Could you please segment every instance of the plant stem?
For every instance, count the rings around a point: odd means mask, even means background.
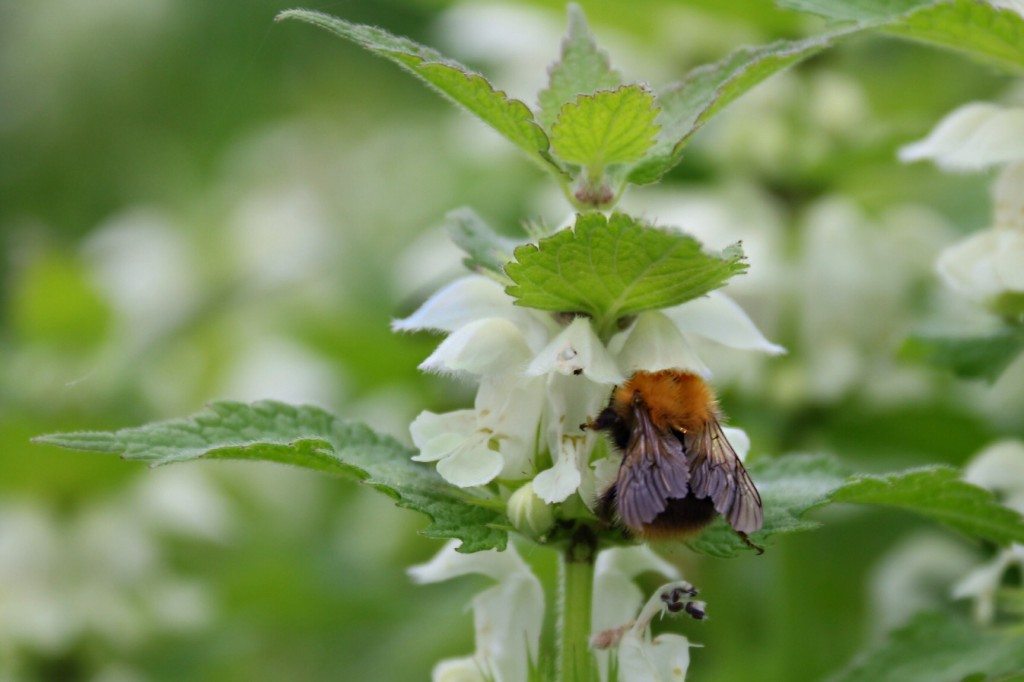
[[[588,526],[580,526],[563,556],[560,567],[559,678],[560,682],[586,682],[594,678],[594,661],[589,644],[591,624],[594,566],[596,554],[596,538]]]

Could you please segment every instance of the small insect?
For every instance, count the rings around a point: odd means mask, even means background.
[[[748,540],[748,534],[760,529],[763,522],[763,505],[757,489],[722,430],[717,402],[712,390],[698,375],[680,370],[664,370],[657,372],[638,372],[613,391],[609,404],[596,418],[580,427],[609,432],[623,456],[616,480],[601,496],[598,506],[599,516],[610,522],[619,521],[630,533],[647,538],[691,536],[721,514],[744,542],[760,552],[764,550]]]

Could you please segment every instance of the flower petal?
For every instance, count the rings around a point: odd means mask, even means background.
[[[710,376],[710,370],[697,356],[674,323],[662,312],[645,312],[638,315],[636,321],[625,337],[617,356],[620,368],[628,375],[640,370],[649,371],[656,371],[664,369],[679,369],[691,371],[706,377]]]
[[[663,311],[683,333],[693,333],[729,347],[744,350],[757,350],[773,355],[786,353],[785,348],[769,341],[756,326],[743,309],[732,299],[723,293],[714,291],[704,296]]]
[[[750,448],[750,441],[749,437],[744,430],[734,427],[723,426],[723,431],[726,438],[740,460],[744,462]]]
[[[983,302],[1003,292],[1003,286],[994,265],[993,257],[998,252],[1000,232],[990,229],[977,232],[945,249],[939,255],[936,266],[939,275],[950,288],[978,302]]]
[[[467,440],[449,455],[438,461],[437,472],[446,480],[456,486],[464,488],[485,485],[498,476],[505,464],[501,454],[490,448],[488,435],[482,433],[478,440]]]
[[[572,495],[579,487],[582,481],[579,462],[581,454],[581,450],[585,450],[586,440],[585,436],[563,438],[557,460],[552,467],[538,474],[533,481],[534,490],[538,497],[550,504],[562,502]]]
[[[975,102],[960,107],[945,117],[925,139],[903,147],[898,154],[904,163],[926,159],[934,160],[942,168],[955,171],[966,171],[983,169],[991,165],[1024,159],[1024,108],[1006,108],[983,102]]]
[[[964,479],[968,482],[999,494],[1002,498],[1005,505],[1024,513],[1024,452],[1024,442],[1013,440],[1006,440],[991,444],[975,456],[964,470]]]
[[[1002,170],[993,186],[994,221],[996,229],[1012,229],[1024,231],[1024,161],[1009,164]]]
[[[473,656],[468,657],[447,659],[438,662],[433,668],[431,678],[432,682],[487,682],[487,679],[481,671],[479,665]]]
[[[478,275],[471,275],[456,280],[437,292],[409,317],[392,321],[393,331],[436,331],[453,332],[468,324],[490,317],[504,318],[515,323],[534,351],[541,349],[557,326],[549,316],[540,315],[514,305],[511,298],[506,295],[501,285],[489,278]]]
[[[592,621],[592,632],[598,632],[621,626],[634,618],[643,601],[643,594],[633,580],[644,572],[656,572],[670,579],[679,579],[679,570],[659,556],[645,544],[640,546],[613,548],[602,551],[597,558],[595,569]]]
[[[446,338],[419,367],[423,371],[435,372],[454,371],[481,375],[507,372],[511,369],[525,365],[532,353],[519,327],[510,320],[496,317],[489,317],[466,324]]]
[[[495,376],[486,376],[482,379],[476,398],[475,407],[480,427],[490,429],[498,439],[498,448],[504,459],[504,466],[500,476],[504,479],[520,480],[531,477],[534,472],[533,457],[537,449],[537,436],[542,411],[545,404],[545,383],[542,378],[522,379],[522,377],[506,374]]]
[[[508,576],[497,585],[478,594],[473,601],[477,656],[484,663],[483,667],[495,682],[517,682],[528,679],[530,662],[538,659],[539,641],[543,624],[544,604],[543,590],[537,578],[527,570]]]
[[[620,383],[624,379],[618,370],[611,356],[594,332],[588,319],[584,317],[578,317],[537,354],[525,372],[530,376],[539,376],[554,372],[564,375],[582,375],[594,382],[608,385]]]
[[[476,431],[476,416],[472,410],[459,410],[446,413],[438,414],[428,411],[421,412],[410,426],[410,432],[413,442],[420,451],[412,460],[427,462],[436,461],[448,455]]]
[[[505,551],[488,550],[471,553],[461,553],[457,551],[462,541],[450,539],[428,562],[410,567],[407,572],[414,582],[421,584],[436,583],[471,574],[479,574],[484,575],[496,581],[501,581],[514,574],[531,572],[511,543]]]
[[[689,663],[689,642],[684,636],[673,634],[663,634],[649,641],[631,632],[625,635],[620,644],[618,653],[619,673],[619,682],[682,682],[685,678]]]
[[[674,682],[682,682],[686,676],[690,659],[689,651],[690,644],[687,638],[678,634],[664,633],[654,638],[648,648],[649,655],[662,680]]]
[[[439,290],[425,302],[409,317],[392,321],[393,331],[413,331],[428,330],[452,332],[469,323],[488,317],[502,316],[499,311],[510,313],[515,312],[512,300],[505,294],[500,284],[483,276],[471,275],[456,280]]]

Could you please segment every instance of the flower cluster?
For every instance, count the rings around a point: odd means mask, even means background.
[[[579,491],[584,502],[591,504],[598,484],[618,463],[606,458],[591,462],[597,437],[591,432],[582,430],[579,425],[596,415],[607,401],[611,388],[638,370],[685,369],[707,376],[711,373],[693,351],[689,339],[698,335],[734,348],[776,353],[783,349],[769,342],[734,301],[718,292],[666,310],[642,312],[625,328],[607,340],[599,339],[588,317],[559,315],[517,307],[498,282],[481,275],[470,275],[452,282],[424,303],[414,314],[393,324],[398,331],[433,330],[449,334],[420,367],[426,371],[472,377],[479,385],[474,407],[441,414],[425,411],[412,424],[411,433],[421,461],[434,462],[443,478],[459,487],[482,486],[496,480],[519,485],[529,481],[536,496],[547,504],[562,503]],[[732,429],[729,438],[738,451],[745,451],[746,436]]]

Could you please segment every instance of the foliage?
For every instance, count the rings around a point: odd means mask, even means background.
[[[462,541],[461,551],[469,552],[506,547],[508,522],[486,500],[472,497],[447,484],[434,471],[410,460],[414,453],[392,439],[378,435],[362,424],[341,421],[320,408],[267,401],[249,405],[232,402],[213,403],[206,411],[184,419],[173,420],[112,432],[76,432],[39,437],[36,441],[76,449],[121,454],[125,459],[150,462],[153,466],[203,458],[271,461],[354,478],[393,498],[399,506],[422,512],[432,520],[422,533],[434,538],[456,538]]]

